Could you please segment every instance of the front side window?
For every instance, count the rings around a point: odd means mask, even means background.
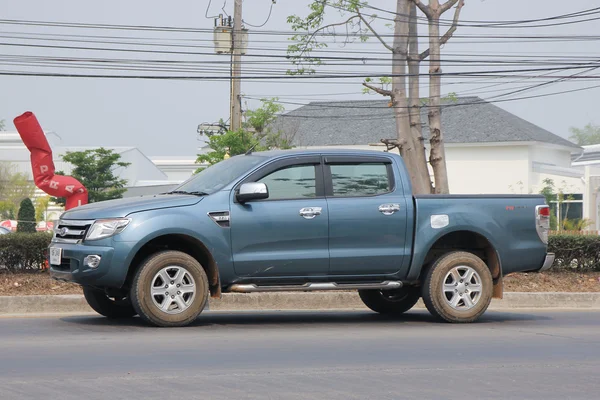
[[[392,189],[388,173],[388,169],[386,163],[361,163],[359,164],[334,164],[330,165],[332,180],[333,192],[333,196],[344,197],[351,197],[370,196],[384,194],[390,192]]]
[[[266,184],[269,191],[269,199],[275,200],[288,199],[316,198],[316,174],[314,165],[295,165],[278,170],[262,178],[258,181]]]

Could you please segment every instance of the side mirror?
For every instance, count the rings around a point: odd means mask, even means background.
[[[241,185],[236,195],[237,202],[244,203],[249,201],[256,200],[266,199],[270,196],[266,184],[262,183],[254,182],[249,183],[245,183]]]

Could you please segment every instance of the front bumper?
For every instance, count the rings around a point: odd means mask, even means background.
[[[555,254],[553,253],[548,253],[545,258],[545,260],[542,266],[537,272],[542,272],[547,270],[551,268],[555,260]]]
[[[128,254],[125,248],[121,249],[120,247],[127,247],[125,243],[119,244],[111,241],[110,245],[99,246],[95,245],[55,243],[51,243],[49,247],[60,247],[62,250],[62,261],[60,265],[55,265],[51,264],[48,258],[50,277],[56,280],[71,282],[86,286],[109,287],[120,288],[126,280],[127,270],[123,256]],[[101,257],[100,263],[96,268],[92,268],[84,264],[84,258],[91,255],[97,255]]]

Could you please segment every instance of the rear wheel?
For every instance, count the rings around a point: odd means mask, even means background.
[[[129,318],[135,316],[137,313],[134,308],[129,297],[124,297],[114,298],[108,297],[106,293],[102,290],[87,287],[83,287],[83,294],[88,304],[93,310],[102,315],[109,318]]]
[[[428,271],[423,285],[422,294],[425,305],[432,315],[447,322],[463,323],[475,321],[486,311],[491,301],[493,290],[493,281],[489,268],[480,258],[471,253],[465,252],[452,252],[440,257]]]
[[[359,295],[364,304],[373,311],[383,314],[398,315],[410,310],[418,301],[420,297],[420,292],[419,288],[412,286],[407,286],[399,289],[391,290],[359,290]]]
[[[177,251],[163,251],[148,258],[138,270],[134,278],[131,290],[132,303],[142,319],[153,325],[167,327],[185,326],[194,321],[203,310],[208,300],[208,279],[204,270],[197,260],[187,254]]]

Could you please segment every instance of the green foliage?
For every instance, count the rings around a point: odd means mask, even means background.
[[[557,215],[557,208],[562,206],[566,200],[572,200],[574,199],[572,195],[565,195],[564,188],[556,189],[554,181],[548,177],[542,181],[543,186],[540,192],[545,198],[546,204],[550,205],[550,230],[582,230],[591,225],[591,221],[584,219],[569,220],[567,217],[569,209],[569,203],[566,203],[566,211],[564,212],[564,216],[559,223]]]
[[[272,124],[276,119],[278,114],[284,111],[284,107],[277,102],[278,98],[272,99],[261,99],[261,106],[254,110],[249,110],[245,113],[246,117],[246,121],[238,131],[227,131],[216,133],[206,133],[208,140],[208,147],[212,150],[208,153],[199,155],[196,161],[198,163],[207,163],[211,165],[215,164],[223,160],[227,156],[233,156],[243,154],[250,150],[255,151],[261,151],[271,149],[287,149],[292,147],[291,138],[283,132],[273,129]],[[196,172],[200,171],[204,168],[199,168]]]
[[[20,205],[17,218],[18,223],[17,228],[17,232],[30,233],[36,233],[36,226],[35,209],[31,199],[27,198],[23,199]]]
[[[34,272],[38,271],[44,267],[47,254],[47,250],[53,234],[47,232],[27,233],[18,233],[0,235],[0,265],[8,270],[8,272]]]
[[[10,163],[4,162],[0,162],[0,218],[5,219],[14,219],[20,203],[23,199],[32,197],[35,190],[35,186],[33,182],[29,180],[26,174],[15,172],[16,166]]]
[[[442,100],[454,103],[458,101],[458,97],[456,92],[449,92],[446,96],[442,97]]]
[[[583,128],[572,127],[569,129],[572,134],[569,138],[574,141],[577,145],[582,146],[589,145],[600,144],[600,125],[596,125],[591,123],[587,123]]]
[[[378,86],[379,86],[380,89],[385,90],[390,90],[390,87],[392,83],[392,79],[389,77],[384,77],[386,76],[382,77],[378,77],[378,82],[374,84]],[[365,86],[362,90],[363,95],[364,94],[371,94],[376,93],[371,89]],[[369,83],[373,84],[374,81],[373,78],[366,78],[364,83]]]
[[[548,178],[547,178],[542,181],[544,185],[540,192],[545,198],[546,204],[550,204],[552,201],[556,201],[555,185],[553,180]]]
[[[562,220],[562,229],[566,231],[581,231],[587,228],[593,224],[592,220],[586,219],[578,219],[570,220],[566,218]]]
[[[259,141],[253,134],[242,129],[235,131],[228,131],[225,133],[220,135],[216,134],[209,137],[208,147],[212,150],[206,154],[199,155],[196,162],[199,163],[207,163],[211,165],[215,164],[223,160],[227,154],[231,156],[243,154],[253,148],[257,151],[263,150],[263,146],[260,146]],[[203,170],[200,167],[196,172]]]
[[[564,270],[587,271],[600,271],[600,236],[594,235],[549,235],[549,252],[555,253],[556,258],[553,266],[550,270]]]
[[[36,220],[39,221],[44,221],[45,217],[51,198],[50,196],[44,196],[37,198],[35,204],[35,210]]]
[[[16,213],[18,207],[16,205],[9,201],[0,201],[0,219],[3,220],[9,219],[14,221]]]
[[[120,198],[122,197],[126,190],[127,180],[121,179],[114,175],[115,168],[130,166],[130,163],[120,162],[121,155],[109,149],[100,148],[91,150],[68,152],[62,157],[63,161],[70,163],[74,167],[71,174],[75,178],[85,186],[88,191],[88,202],[90,203]],[[64,198],[52,198],[52,201],[62,205],[66,204]],[[58,171],[57,175],[64,175],[64,172]]]
[[[310,74],[315,72],[313,67],[323,64],[321,57],[312,57],[311,53],[316,50],[328,47],[327,43],[319,40],[325,34],[339,26],[343,29],[347,36],[346,42],[351,41],[350,37],[358,37],[361,42],[367,41],[370,30],[367,25],[362,23],[359,13],[367,3],[359,0],[332,0],[328,1],[314,0],[309,6],[309,14],[305,17],[294,15],[288,16],[287,21],[293,31],[298,32],[289,39],[295,43],[288,46],[287,53],[290,59],[296,68],[292,70],[288,70],[287,74],[293,75]],[[337,10],[343,16],[351,15],[346,20],[330,24],[324,24],[327,6],[333,10]],[[362,15],[365,20],[372,22],[378,15]]]
[[[0,121],[0,131],[5,131],[5,120],[3,119],[1,120]]]
[[[261,99],[262,105],[255,110],[248,110],[246,113],[247,125],[254,129],[256,133],[260,135],[269,133],[269,125],[273,123],[277,117],[277,115],[285,110],[284,106],[278,103],[277,104],[278,98],[271,99]]]

